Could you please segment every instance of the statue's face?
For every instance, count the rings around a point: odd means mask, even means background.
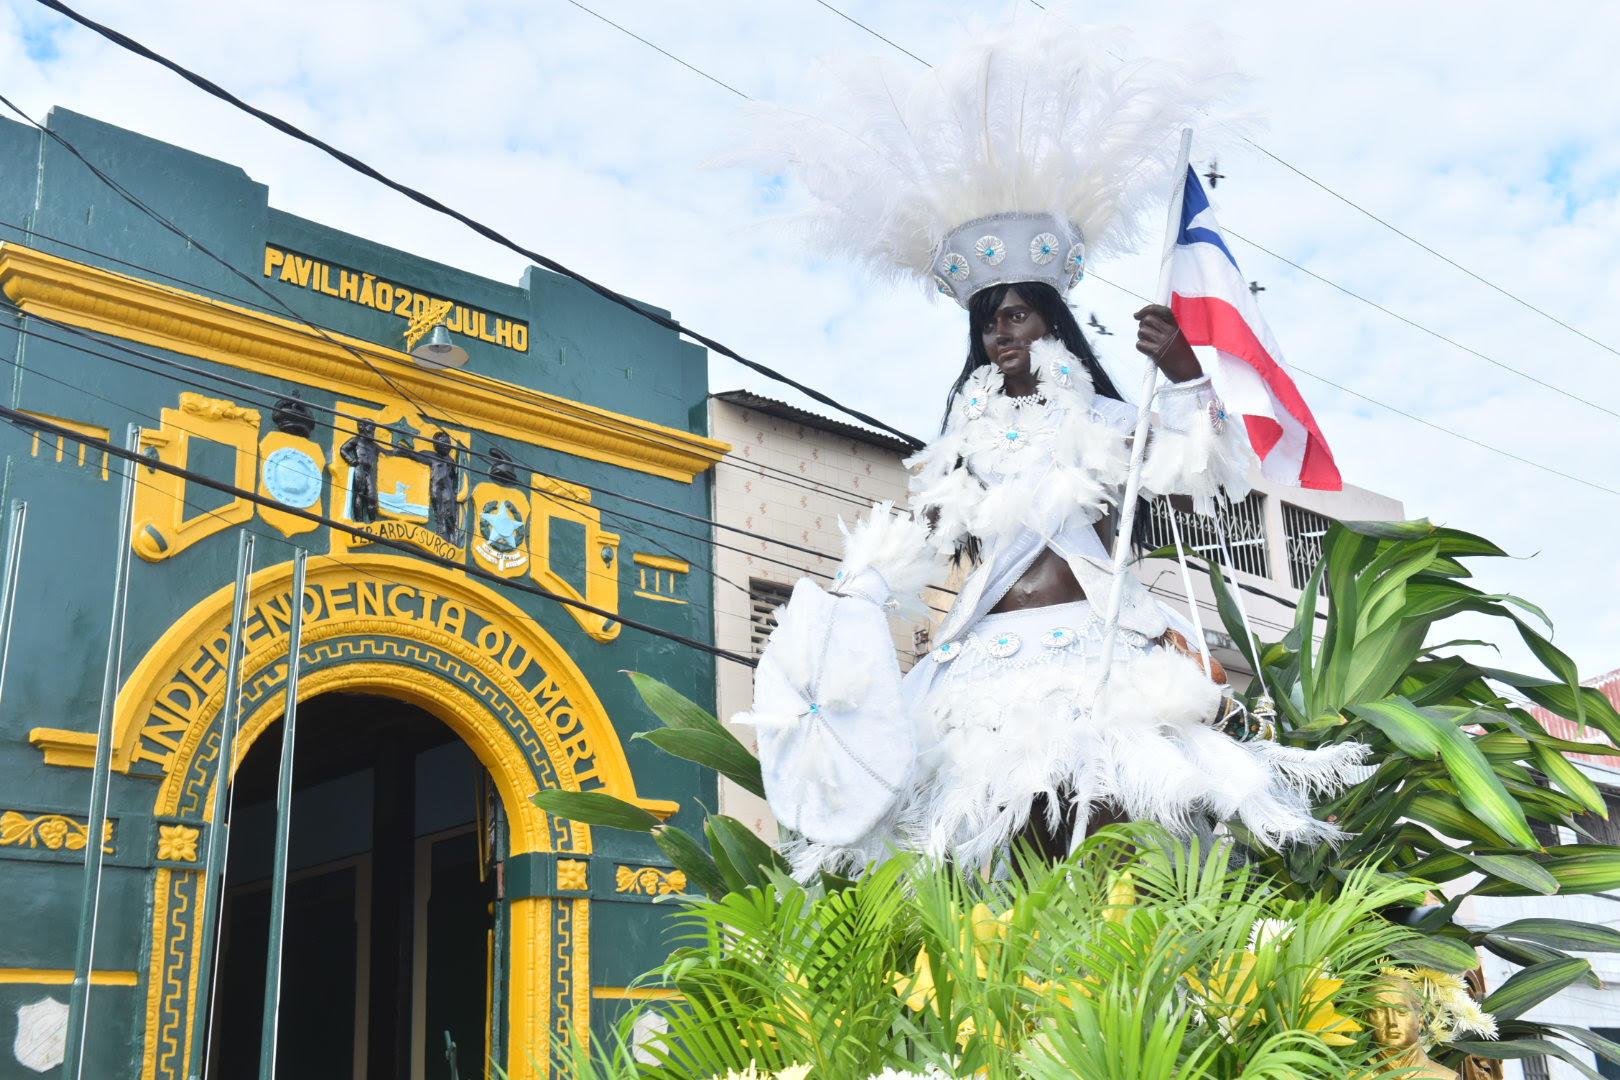
[[[1051,330],[1040,315],[1031,307],[1015,287],[1009,289],[988,323],[979,329],[985,352],[1005,378],[1015,383],[1024,383],[1030,376],[1030,346],[1050,334]]]
[[[1370,1012],[1369,1018],[1375,1041],[1383,1046],[1395,1049],[1403,1049],[1416,1045],[1420,1037],[1418,1008],[1419,1004],[1410,984],[1388,984],[1380,990],[1375,999],[1375,1006]]]

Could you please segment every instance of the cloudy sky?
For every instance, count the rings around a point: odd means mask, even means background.
[[[1233,248],[1247,275],[1265,284],[1264,308],[1290,360],[1306,371],[1504,452],[1620,492],[1620,80],[1612,76],[1620,7],[1597,0],[1543,6],[1528,20],[1521,4],[1364,1],[1350,6],[1223,2],[1220,29],[1250,81],[1240,104],[1265,122],[1257,140],[1273,153],[1515,295],[1597,340],[1588,340],[1442,262],[1256,151],[1223,151],[1217,206],[1223,223],[1265,247],[1476,352],[1565,390],[1576,401],[1390,317],[1239,242]],[[796,196],[745,172],[704,166],[727,148],[740,98],[562,0],[331,0],[249,5],[190,0],[83,0],[77,6],[333,142],[576,268],[903,429],[926,434],[964,347],[962,313],[913,290],[871,286],[850,266],[819,260],[784,233],[760,226]],[[1506,458],[1300,374],[1348,481],[1402,499],[1409,514],[1484,533],[1521,558],[1486,570],[1480,584],[1541,602],[1557,624],[1556,640],[1591,674],[1620,666],[1620,571],[1608,541],[1620,523],[1620,496]],[[389,194],[27,0],[0,0],[0,90],[37,114],[59,104],[238,164],[269,186],[278,207],[504,280],[519,278],[518,258]],[[588,0],[594,9],[750,97],[783,102],[803,98],[816,56],[857,53],[914,63],[814,0]],[[836,0],[835,5],[925,60],[942,56],[982,27],[1039,14],[1029,0]],[[1089,2],[1067,9],[1078,22],[1132,26],[1145,52],[1156,39],[1193,30],[1187,4]],[[1135,386],[1136,360],[1125,342],[1134,299],[1091,279],[1076,290],[1075,305],[1121,333],[1099,343],[1109,365]],[[1153,291],[1153,259],[1144,257],[1094,269],[1138,293]],[[781,395],[781,388],[716,359],[711,381]],[[1508,661],[1527,663],[1513,636],[1496,632]]]

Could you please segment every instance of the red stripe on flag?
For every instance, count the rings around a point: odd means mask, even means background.
[[[1242,360],[1255,369],[1284,408],[1307,431],[1307,443],[1301,468],[1300,483],[1302,487],[1323,490],[1342,490],[1343,484],[1332,455],[1312,413],[1291,378],[1269,354],[1242,315],[1228,302],[1212,296],[1189,297],[1174,293],[1170,306],[1184,335],[1190,344],[1213,346]],[[1250,433],[1257,454],[1263,458],[1281,436],[1281,428],[1263,449],[1251,426]],[[1245,417],[1252,424],[1255,418]]]

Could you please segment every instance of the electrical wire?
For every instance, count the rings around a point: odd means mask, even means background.
[[[663,531],[712,547],[737,553],[781,566],[809,576],[830,580],[830,574],[776,558],[767,554],[729,545],[666,525],[613,510],[557,492],[548,492],[531,486],[526,489],[538,497],[556,502],[563,501],[598,510],[603,514]],[[0,357],[0,362],[71,389],[77,390],[158,424],[201,438],[207,437],[176,423],[165,424],[163,419],[39,370],[26,368],[15,360]],[[676,553],[655,539],[615,522],[615,530],[645,542],[663,554],[687,562],[702,573],[750,596],[751,590],[687,555]],[[158,378],[168,378],[210,392],[216,392],[212,387],[166,375],[119,358],[24,328],[14,328],[17,333],[55,343],[72,350],[120,363]],[[468,466],[460,467],[470,475],[487,477],[502,483],[508,482]],[[333,478],[332,486],[338,493],[351,490]],[[336,424],[309,421],[337,432]],[[836,562],[838,557],[820,553],[817,557]],[[251,403],[267,408],[274,406],[249,399]],[[765,542],[777,542],[765,537],[750,533]],[[932,611],[943,613],[939,608],[929,605]],[[508,485],[522,487],[521,483]]]
[[[1291,361],[1289,368],[1368,403],[1397,414],[1446,435],[1539,470],[1611,495],[1620,495],[1619,490],[1573,475],[1502,449],[1440,425],[1415,414],[1363,394],[1317,374]],[[1088,275],[1101,283],[1140,300],[1148,300],[1142,294],[1108,280],[1093,272]]]
[[[1276,260],[1400,322],[1521,378],[1616,419],[1620,419],[1620,412],[1592,401],[1523,370],[1509,365],[1433,329],[1316,272],[1291,259],[1272,250],[1227,227],[1222,226],[1223,233]]]
[[[829,407],[889,433],[919,450],[923,445],[922,441],[865,413],[845,405],[835,399],[764,364],[745,357],[719,341],[682,325],[680,321],[652,310],[549,257],[520,244],[490,226],[378,170],[328,142],[271,113],[251,105],[214,82],[161,55],[127,35],[91,19],[58,0],[36,0],[126,50],[162,66],[212,96],[252,116],[284,134],[317,149],[355,171],[387,187],[426,208],[456,220],[478,234],[544,268],[565,276],[612,302],[660,326],[686,336],[768,378],[788,386]]]
[[[1250,138],[1244,138],[1245,142],[1264,155],[1388,230],[1519,305],[1568,331],[1616,356],[1620,356],[1620,350],[1576,327],[1490,280],[1344,195]]]
[[[0,218],[0,227],[11,228],[26,235],[40,237],[80,253],[91,255],[268,313],[272,311],[270,306],[225,290],[102,251],[71,242],[30,225],[25,225]],[[510,390],[521,399],[613,427],[619,433],[648,445],[658,445],[645,431],[619,421],[610,414],[587,413],[565,398],[541,394],[526,387],[511,385]],[[820,493],[826,493],[863,508],[871,506],[871,499],[838,487],[791,474],[785,470],[726,455],[717,464],[760,474],[777,474],[786,482]],[[317,323],[307,316],[295,313],[299,321],[314,331],[310,336],[330,341],[327,334],[345,333],[326,324]],[[368,353],[375,358],[392,362],[395,357],[384,351],[345,345],[350,353]],[[464,385],[472,385],[461,373],[448,370],[440,374],[446,381]],[[311,408],[334,412],[330,407],[306,401]],[[66,330],[71,326],[55,320],[43,319]],[[208,373],[207,377],[224,381],[228,377]]]
[[[0,405],[0,419],[22,430],[42,432],[61,437],[147,469],[162,472],[259,506],[270,508],[384,548],[388,548],[467,575],[496,586],[525,593],[562,605],[582,610],[641,632],[671,641],[750,668],[757,665],[753,659],[679,633],[645,623],[534,584],[506,578],[415,547],[406,542],[380,536],[312,511],[285,505],[269,497],[124,448],[5,405]]]

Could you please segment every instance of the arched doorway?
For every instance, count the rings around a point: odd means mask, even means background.
[[[493,967],[496,889],[486,774],[474,754],[447,726],[419,707],[385,697],[334,692],[301,702],[295,759],[277,1062],[277,1077],[332,1075],[433,1080],[484,1075],[497,998]],[[227,867],[209,1076],[256,1075],[261,1036],[280,722],[267,729],[238,767]]]
[[[548,1062],[552,1049],[589,1032],[591,889],[587,868],[593,840],[587,826],[548,818],[530,800],[540,787],[605,791],[667,816],[676,804],[639,798],[622,745],[592,685],[565,649],[528,614],[491,589],[463,575],[406,557],[348,555],[342,562],[322,560],[311,566],[302,602],[305,614],[299,689],[301,703],[337,693],[384,697],[424,710],[452,731],[487,770],[509,826],[502,848],[508,870],[502,910],[508,949],[496,966],[506,1005],[494,1051],[515,1079],[537,1075],[530,1061]],[[224,659],[228,652],[231,589],[226,586],[188,612],[149,651],[119,692],[113,766],[160,775],[152,816],[160,853],[151,875],[150,934],[145,974],[147,1008],[141,1075],[145,1080],[176,1080],[189,1074],[194,1026],[207,1010],[199,995],[201,865],[217,784]],[[283,715],[287,671],[291,565],[282,563],[254,574],[242,669],[242,717],[233,770]],[[83,750],[64,742],[60,761],[73,761]]]

